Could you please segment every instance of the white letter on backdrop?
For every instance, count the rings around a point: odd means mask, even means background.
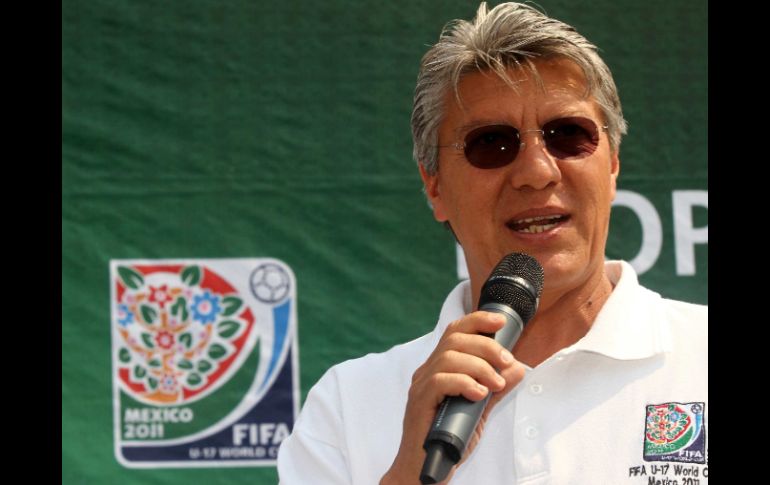
[[[655,208],[650,201],[640,194],[631,191],[623,190],[618,190],[611,206],[624,206],[632,209],[639,219],[642,229],[642,244],[639,253],[629,262],[640,276],[654,265],[660,254],[663,240],[662,225],[660,218]]]
[[[708,225],[698,228],[693,228],[692,207],[697,205],[708,208],[708,191],[700,190],[679,190],[672,193],[674,218],[673,218],[675,241],[676,271],[677,275],[695,275],[696,271],[694,245],[699,244],[708,244]]]

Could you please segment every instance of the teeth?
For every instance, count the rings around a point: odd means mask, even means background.
[[[551,215],[547,216],[539,216],[517,220],[513,222],[514,225],[519,226],[526,225],[526,227],[516,229],[517,232],[528,233],[541,233],[549,230],[557,226],[565,216],[561,215]]]
[[[519,223],[528,223],[545,220],[557,219],[563,217],[560,215],[553,215],[551,216],[539,216],[532,218],[527,218],[515,221],[514,222],[518,224]]]
[[[548,224],[544,225],[532,225],[526,228],[518,230],[517,232],[530,233],[541,233],[550,229],[557,226],[557,224]]]

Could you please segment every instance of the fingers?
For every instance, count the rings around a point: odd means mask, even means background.
[[[454,359],[448,358],[456,356],[451,352],[477,357],[487,362],[494,368],[501,369],[509,366],[513,361],[513,357],[510,352],[493,339],[484,335],[468,334],[456,332],[445,336],[443,340],[438,344],[435,353],[437,359],[445,360],[450,367]],[[465,363],[472,365],[474,361],[468,360]]]
[[[459,332],[473,334],[486,333],[491,334],[502,328],[506,322],[506,318],[502,315],[497,313],[482,311],[476,311],[465,316],[449,324],[443,335],[445,336],[452,333]]]
[[[432,367],[435,371],[431,385],[438,389],[446,390],[446,395],[464,394],[464,390],[475,395],[475,390],[470,390],[471,385],[480,389],[479,385],[493,391],[501,391],[506,385],[505,380],[486,359],[463,351],[454,349],[445,351],[438,355]],[[480,347],[480,353],[496,355],[496,359],[500,360],[499,352],[495,353],[495,349],[488,349],[478,343],[472,342],[467,345],[474,348]],[[479,399],[486,395],[485,389]],[[479,339],[489,339],[483,336]],[[469,399],[476,400],[467,395]]]
[[[487,362],[496,369],[502,369],[508,367],[515,361],[510,351],[502,346],[491,337],[504,326],[507,320],[502,314],[479,311],[470,314],[454,322],[447,327],[433,354],[440,358],[444,352],[456,351],[461,353],[479,357]]]
[[[466,374],[452,373],[439,373],[432,376],[428,384],[434,405],[440,404],[446,396],[456,396],[461,395],[472,401],[477,401],[483,399],[490,391],[489,387],[482,384],[476,379]],[[494,387],[505,387],[496,383]]]
[[[512,365],[501,369],[500,374],[505,382],[503,389],[496,391],[486,408],[487,411],[491,411],[495,404],[500,400],[524,378],[525,374],[525,367],[516,360]]]
[[[515,361],[510,352],[493,339],[479,333],[493,334],[504,326],[506,319],[501,315],[494,313],[481,311],[472,313],[450,324],[429,359],[413,375],[413,387],[431,395],[436,404],[448,395],[462,395],[471,400],[482,399],[489,391],[496,392],[504,390],[508,382],[496,371],[514,365]]]

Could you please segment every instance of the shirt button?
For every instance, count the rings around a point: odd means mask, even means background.
[[[533,426],[530,426],[526,428],[525,433],[526,437],[530,439],[532,439],[536,438],[539,433],[537,428]]]
[[[542,393],[543,391],[543,386],[540,384],[533,384],[531,385],[530,386],[530,392],[534,395],[538,395]]]

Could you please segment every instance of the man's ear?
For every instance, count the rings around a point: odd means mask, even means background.
[[[437,173],[433,175],[428,174],[423,164],[419,162],[419,171],[424,184],[425,193],[433,211],[434,217],[437,221],[442,222],[448,221],[443,205],[441,197],[439,174]]]
[[[611,200],[615,200],[617,185],[617,180],[619,173],[619,150],[615,150],[611,155],[610,164],[611,162],[610,171],[610,175],[611,179],[610,183],[611,191]]]

